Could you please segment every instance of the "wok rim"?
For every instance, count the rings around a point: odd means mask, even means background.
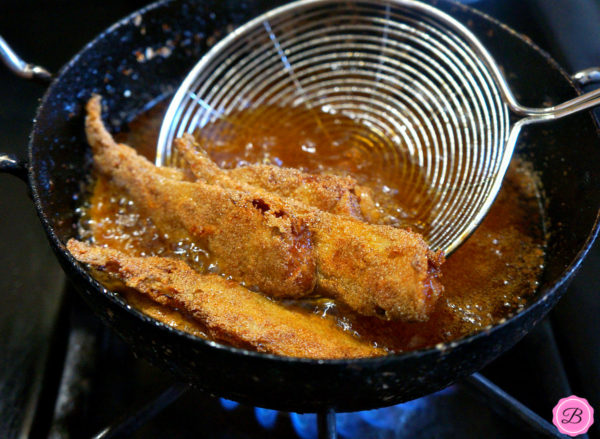
[[[526,314],[558,294],[557,301],[564,293],[559,290],[570,280],[581,264],[600,232],[600,205],[598,208],[593,226],[587,236],[586,241],[572,260],[563,270],[558,280],[546,288],[536,291],[525,307],[491,327],[463,337],[431,347],[406,352],[392,353],[377,357],[337,359],[316,359],[286,356],[255,351],[238,348],[202,338],[172,327],[143,313],[128,303],[123,296],[106,288],[93,278],[87,268],[73,257],[56,234],[42,206],[37,171],[33,166],[34,148],[37,124],[43,108],[52,97],[54,89],[68,71],[76,65],[83,54],[91,49],[103,38],[117,29],[130,23],[135,17],[176,2],[175,0],[159,0],[133,12],[109,26],[81,48],[58,72],[42,98],[37,109],[28,144],[27,180],[36,211],[53,249],[66,259],[74,270],[88,286],[93,288],[93,294],[102,293],[115,305],[121,308],[146,324],[153,325],[159,332],[186,338],[189,342],[198,344],[209,349],[215,349],[224,353],[277,363],[341,366],[356,365],[372,368],[396,362],[443,354],[460,346],[465,345],[500,331],[508,325],[517,324]],[[578,95],[582,93],[580,88],[554,58],[534,43],[530,38],[487,14],[453,0],[443,0],[455,7],[465,10],[483,20],[506,31],[512,36],[520,40],[530,49],[542,56],[549,66],[559,72]],[[600,128],[595,118],[588,112],[597,135],[600,139]],[[439,2],[434,0],[430,3],[436,8]],[[69,281],[72,275],[66,274]]]

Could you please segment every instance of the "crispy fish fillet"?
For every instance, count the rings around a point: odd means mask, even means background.
[[[316,263],[309,232],[304,221],[286,213],[264,212],[261,208],[260,201],[247,194],[201,183],[181,181],[182,175],[180,171],[173,172],[169,169],[156,167],[129,147],[115,142],[102,123],[100,96],[94,96],[87,104],[86,133],[94,154],[94,163],[98,171],[111,178],[114,183],[128,192],[141,211],[148,216],[169,241],[177,243],[187,240],[205,245],[217,259],[221,271],[270,295],[280,296],[283,291],[287,297],[302,297],[314,289],[316,281]]]
[[[387,315],[393,307],[395,280],[399,278],[407,280],[411,278],[413,269],[405,265],[400,267],[389,262],[391,252],[386,251],[385,246],[394,239],[394,235],[406,233],[397,229],[392,232],[380,228],[380,234],[372,232],[376,229],[367,228],[367,233],[361,233],[358,240],[354,235],[362,228],[354,223],[341,221],[336,217],[317,214],[319,226],[314,228],[310,226],[315,224],[314,218],[307,221],[311,230],[315,237],[318,266],[318,287],[362,313],[367,314]],[[366,196],[359,213],[355,191],[364,189],[357,185],[355,179],[332,176],[314,176],[294,169],[271,166],[248,166],[227,170],[219,168],[188,133],[175,141],[175,145],[190,167],[192,172],[198,179],[227,188],[256,193],[265,198],[270,198],[270,193],[295,200],[322,210],[358,219],[363,219],[362,212],[376,212],[367,217],[371,219],[378,213],[371,197]],[[442,254],[430,254],[427,266],[416,258],[410,264],[420,270],[436,274],[443,261]],[[435,302],[440,288],[434,279],[426,288],[425,301]],[[371,305],[374,312],[365,312],[361,308],[367,295],[379,298],[379,303]],[[381,253],[369,252],[369,247],[373,249],[381,248],[389,256],[382,260]],[[381,274],[381,277],[366,275],[366,271]],[[382,291],[389,292],[389,301],[382,295]],[[352,276],[352,270],[359,270],[359,276]],[[296,205],[296,213],[304,207]],[[389,270],[402,270],[395,274]],[[423,308],[427,308],[429,304],[423,303]],[[411,251],[405,248],[400,251]]]
[[[236,346],[254,349],[258,351],[297,357],[326,359],[339,358],[370,357],[386,354],[383,350],[361,341],[338,328],[334,322],[314,315],[285,308],[268,299],[218,275],[200,275],[182,261],[158,257],[129,257],[119,251],[87,244],[71,239],[66,246],[77,260],[87,264],[147,296],[156,302],[169,307],[184,310],[203,326],[211,338]]]
[[[342,301],[361,314],[411,321],[424,321],[443,289],[437,279],[444,255],[431,252],[419,234],[387,226],[372,225],[346,217],[331,214],[261,190],[255,193],[196,182],[177,181],[156,172],[157,168],[130,148],[109,141],[110,136],[101,125],[99,96],[89,101],[86,129],[97,169],[127,191],[137,204],[171,240],[204,240],[210,252],[217,260],[221,271],[272,296],[298,298],[313,295],[321,295]]]
[[[131,155],[136,152],[126,145],[117,143],[105,127],[101,117],[101,100],[100,96],[95,96],[91,98],[86,107],[87,113],[85,124],[86,135],[89,143],[91,137],[94,141],[94,151],[111,151],[115,154]],[[185,175],[180,169],[168,167],[155,167],[156,173],[162,177],[175,180],[185,180]]]
[[[183,137],[175,140],[175,145],[190,167],[192,172],[197,178],[210,184],[215,184],[234,189],[243,190],[244,184],[259,188],[278,196],[292,199],[326,212],[347,216],[372,223],[378,223],[381,219],[382,215],[373,201],[370,189],[359,185],[354,178],[331,175],[319,175],[306,173],[297,169],[266,165],[250,165],[227,170],[219,168],[191,135],[186,133]]]

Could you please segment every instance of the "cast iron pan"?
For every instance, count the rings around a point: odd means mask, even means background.
[[[118,294],[105,290],[64,248],[68,239],[76,236],[76,207],[80,205],[89,177],[92,156],[83,136],[83,105],[93,92],[104,96],[105,118],[114,131],[154,102],[172,93],[187,72],[208,47],[238,25],[282,2],[274,1],[205,0],[201,1],[163,1],[152,5],[115,24],[89,44],[62,69],[44,96],[36,116],[25,166],[4,156],[0,163],[1,170],[26,175],[40,219],[62,267],[93,310],[127,342],[135,352],[210,393],[259,406],[282,410],[319,412],[328,409],[352,411],[391,405],[430,393],[482,368],[521,339],[557,302],[598,232],[598,208],[600,204],[600,148],[597,129],[590,114],[576,115],[550,125],[530,126],[522,133],[517,152],[531,161],[541,176],[547,204],[549,247],[539,291],[527,308],[504,323],[485,331],[438,348],[372,359],[318,361],[266,355],[209,342],[178,331],[152,319],[129,307]],[[566,73],[542,51],[507,27],[467,7],[444,1],[435,4],[470,27],[503,67],[511,87],[524,105],[535,106],[566,101],[580,92]],[[150,48],[155,50],[165,46],[172,50],[170,56],[141,57]]]

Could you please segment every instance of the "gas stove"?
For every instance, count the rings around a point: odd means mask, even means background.
[[[551,423],[552,409],[559,399],[572,394],[584,397],[600,411],[600,277],[600,245],[594,247],[564,298],[547,319],[511,350],[480,372],[436,394],[385,409],[346,414],[323,413],[318,415],[280,412],[238,404],[188,387],[141,359],[135,358],[126,346],[94,317],[67,283],[49,248],[23,184],[12,177],[0,175],[0,292],[0,359],[0,437],[104,438],[117,437],[303,438],[333,437],[334,431],[341,438],[504,438],[561,437]],[[140,0],[91,2],[67,0],[27,1],[5,0],[0,5],[0,33],[26,59],[55,71],[103,28],[146,3]],[[600,63],[600,0],[564,0],[555,3],[542,0],[481,0],[468,3],[527,35],[572,72]],[[2,151],[24,155],[33,114],[44,88],[19,79],[0,68]],[[600,421],[587,433],[589,438],[600,437]]]
[[[48,399],[45,411],[52,412],[50,438],[111,437],[159,438],[168,437],[186,438],[199,437],[224,438],[291,438],[312,439],[335,437],[327,432],[327,414],[311,414],[289,413],[248,406],[201,392],[182,383],[175,382],[171,376],[134,357],[126,346],[109,330],[90,317],[86,307],[72,291],[64,293],[70,303],[62,333],[66,344],[62,349],[64,362],[47,381],[59,385]],[[378,410],[335,414],[335,428],[338,437],[347,439],[382,438],[507,438],[561,437],[547,420],[559,398],[573,394],[549,320],[538,327],[511,351],[493,363],[480,373],[441,391],[413,401]]]

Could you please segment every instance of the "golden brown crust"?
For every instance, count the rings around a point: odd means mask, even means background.
[[[250,165],[227,170],[219,168],[190,134],[184,134],[182,138],[176,139],[175,144],[197,178],[210,184],[217,184],[240,190],[246,185],[261,189],[278,196],[291,199],[323,211],[350,217],[376,224],[381,218],[381,213],[376,208],[369,189],[361,186],[353,178],[333,175],[321,175],[305,173],[297,169],[266,165]]]
[[[325,211],[360,219],[360,213],[356,213],[359,201],[354,191],[360,190],[363,212],[378,212],[366,188],[359,187],[353,179],[330,176],[313,176],[294,169],[260,165],[224,170],[218,167],[194,141],[192,135],[185,135],[176,141],[176,145],[197,178],[229,188],[245,191],[268,191],[264,198],[271,200],[273,194],[298,201],[314,207],[321,206],[322,212],[311,210],[303,212],[300,217],[306,220],[315,238],[318,265],[317,292],[340,300],[361,314],[418,321],[426,320],[431,308],[443,290],[438,280],[440,273],[439,269],[444,260],[442,252],[435,254],[429,251],[420,235],[404,230],[388,227],[374,227],[350,221],[344,221],[338,216],[327,215]],[[341,202],[343,195],[352,195],[352,201],[347,203]],[[296,213],[304,207],[296,204],[288,208]]]
[[[431,307],[443,290],[437,279],[442,258],[431,253],[420,234],[387,226],[372,225],[346,217],[325,212],[287,198],[283,198],[242,183],[232,183],[227,175],[218,176],[219,185],[210,185],[203,182],[187,182],[168,178],[152,164],[125,145],[112,144],[99,136],[102,130],[94,125],[101,124],[99,99],[93,98],[88,105],[89,116],[86,126],[98,170],[107,175],[119,186],[127,190],[138,206],[173,243],[183,239],[202,240],[218,261],[220,270],[249,285],[256,286],[268,295],[299,298],[316,293],[341,300],[362,314],[409,321],[427,320]],[[239,191],[225,187],[231,184],[243,184]]]
[[[257,287],[267,294],[275,296],[302,297],[313,292],[316,281],[315,263],[310,233],[303,221],[287,213],[283,207],[271,203],[271,209],[266,210],[261,199],[245,193],[229,190],[199,182],[193,183],[172,179],[164,170],[169,168],[158,168],[127,146],[109,141],[110,136],[101,125],[99,97],[94,97],[88,103],[86,125],[88,140],[93,150],[96,169],[111,178],[113,182],[126,190],[144,213],[149,216],[160,231],[172,242],[189,241],[205,244],[218,261],[220,270],[250,286]]]
[[[85,120],[85,129],[87,138],[94,151],[94,158],[95,162],[104,158],[104,155],[97,155],[96,152],[103,151],[110,151],[114,154],[118,153],[128,156],[134,156],[136,152],[126,145],[118,144],[107,130],[101,118],[101,97],[98,95],[93,95],[87,103],[86,108],[87,114]],[[155,171],[162,177],[177,180],[184,180],[184,173],[180,170],[175,168],[161,167],[155,167]],[[93,146],[90,140],[93,139]]]
[[[421,236],[410,231],[386,226],[374,226],[356,221],[341,221],[330,215],[322,215],[319,219],[319,227],[312,228],[316,245],[318,268],[318,288],[327,292],[329,296],[345,302],[353,309],[364,315],[375,315],[382,318],[410,321],[423,321],[427,320],[432,307],[444,290],[437,278],[441,275],[439,270],[444,254],[430,252]],[[435,263],[432,268],[431,261],[434,256]]]
[[[250,347],[259,351],[297,357],[324,359],[366,357],[384,355],[385,351],[374,347],[342,331],[332,321],[310,314],[285,308],[268,299],[218,275],[200,275],[182,261],[158,257],[129,257],[115,250],[86,244],[72,239],[66,245],[76,259],[110,275],[160,304],[188,311],[193,318],[201,323],[211,338],[239,347]]]

